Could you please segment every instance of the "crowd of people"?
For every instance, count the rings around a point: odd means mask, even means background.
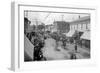
[[[26,32],[26,30],[24,30],[24,33],[26,36],[34,46],[33,49],[34,47],[33,51],[34,49],[33,54],[33,58],[34,56],[33,61],[51,60],[54,59],[56,60],[57,59],[76,59],[76,54],[72,53],[69,53],[67,50],[66,43],[68,42],[68,38],[66,37],[67,36],[59,32],[44,31],[42,31],[38,29],[37,30],[29,32]],[[26,24],[24,25],[28,24],[28,20],[26,19],[24,24]],[[75,49],[77,52],[77,46],[76,44]],[[24,27],[24,29],[28,28],[26,27],[28,26]]]
[[[34,56],[33,61],[38,61],[54,59],[63,59],[61,58],[65,59],[63,58],[68,59],[76,59],[76,58],[75,54],[69,54],[67,50],[66,44],[67,40],[67,36],[66,38],[63,34],[60,34],[56,32],[53,33],[49,31],[43,32],[41,31],[35,32],[36,31],[28,33],[26,35],[27,37],[34,46],[34,47],[33,51],[34,50],[33,54]],[[75,46],[75,50],[77,51],[77,46]]]

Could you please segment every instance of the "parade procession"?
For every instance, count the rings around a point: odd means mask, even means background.
[[[24,60],[25,62],[32,61],[43,61],[60,60],[69,60],[86,59],[90,59],[91,56],[90,55],[91,48],[90,45],[91,40],[90,37],[90,27],[91,25],[90,20],[91,22],[90,16],[89,14],[75,13],[69,13],[51,12],[40,12],[28,11],[24,11]]]

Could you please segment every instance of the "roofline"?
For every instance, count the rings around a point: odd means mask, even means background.
[[[75,20],[69,23],[75,23],[86,20],[90,20],[90,16],[87,16],[83,17],[79,19]],[[84,18],[85,18],[85,19],[84,20]]]

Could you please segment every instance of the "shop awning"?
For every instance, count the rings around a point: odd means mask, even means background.
[[[85,31],[81,37],[81,39],[91,40],[90,39],[90,31]]]
[[[65,35],[68,37],[72,37],[74,35],[75,31],[76,30],[71,30]]]

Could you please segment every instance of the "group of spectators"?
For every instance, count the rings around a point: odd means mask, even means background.
[[[58,43],[60,40],[61,46],[64,47],[62,48],[66,50],[67,49],[66,44],[67,40],[66,36],[60,33],[54,32],[53,33],[49,31],[43,32],[41,31],[35,32],[36,31],[28,33],[26,35],[27,37],[34,46],[34,50],[33,54],[34,56],[33,61],[39,61],[46,60],[46,59],[43,55],[42,48],[43,48],[45,44],[45,40],[49,38],[55,39],[54,40]],[[75,59],[75,57],[76,59],[75,54],[72,54],[70,59],[74,59],[73,58]],[[77,46],[74,47],[76,47],[75,50],[77,50]]]
[[[65,35],[61,33],[48,31],[41,31],[40,29],[40,32],[38,28],[38,31],[26,32],[27,26],[25,26],[29,23],[27,18],[25,18],[25,22],[24,25],[25,23],[24,28],[25,29],[24,32],[27,37],[34,46],[34,47],[33,51],[34,49],[33,53],[33,57],[34,55],[33,61],[39,61],[46,60],[46,59],[43,55],[42,48],[43,48],[45,44],[45,40],[49,38],[51,38],[55,40],[57,42],[59,42],[60,41],[62,45],[60,45],[64,48],[62,49],[67,49],[66,45],[67,39],[66,35]],[[76,58],[74,54],[72,54],[71,57],[71,59]],[[75,50],[77,50],[77,45],[76,48]]]

